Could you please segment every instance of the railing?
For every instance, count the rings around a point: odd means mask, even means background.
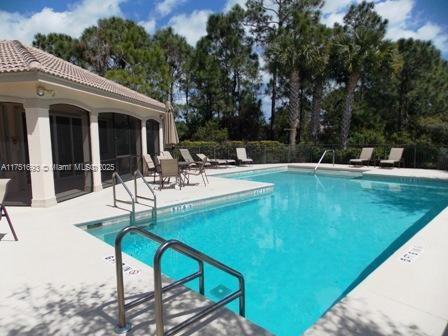
[[[132,193],[126,185],[123,180],[117,172],[114,172],[112,176],[113,186],[113,201],[114,207],[117,207],[117,202],[119,202],[127,204],[131,204],[132,208],[130,215],[130,225],[133,225],[135,222],[135,199]],[[117,180],[122,185],[129,196],[131,200],[132,201],[129,201],[117,199],[116,194],[116,188]]]
[[[253,159],[255,164],[280,163],[304,163],[317,162],[325,149],[335,149],[335,164],[348,164],[351,159],[358,157],[363,147],[374,147],[374,152],[373,156],[375,160],[386,159],[392,147],[400,147],[404,148],[403,161],[403,167],[408,168],[439,169],[448,170],[448,147],[439,145],[427,144],[415,144],[411,143],[405,144],[394,143],[384,144],[367,143],[351,144],[345,149],[340,148],[340,145],[336,143],[325,143],[316,145],[308,143],[301,143],[293,147],[280,143],[276,143],[275,145],[265,144],[261,142],[237,143],[228,142],[220,144],[205,144],[201,145],[189,144],[181,144],[177,146],[180,148],[188,148],[192,154],[201,153],[206,155],[211,158],[230,159],[235,158],[236,154],[235,147],[245,147],[249,157]],[[174,149],[171,154],[178,156],[178,149]]]
[[[239,312],[241,316],[245,316],[245,287],[243,275],[235,270],[191,247],[177,240],[166,240],[150,232],[138,227],[130,226],[123,229],[117,236],[115,242],[116,275],[117,281],[118,324],[115,330],[118,333],[126,333],[132,328],[131,324],[126,321],[126,310],[133,308],[140,304],[153,298],[155,299],[155,310],[156,332],[156,336],[167,336],[175,334],[223,306],[234,300],[239,299]],[[163,315],[163,293],[169,290],[198,278],[199,280],[199,291],[203,296],[205,292],[204,279],[204,263],[207,263],[238,279],[239,285],[239,289],[231,294],[205,308],[186,320],[165,331]],[[135,233],[161,244],[157,250],[154,257],[154,291],[147,294],[130,302],[125,303],[123,275],[122,252],[121,246],[123,238],[130,232]],[[198,271],[187,276],[181,279],[162,287],[162,275],[161,264],[164,253],[170,248],[194,260],[198,263]]]
[[[157,218],[157,198],[155,193],[153,189],[147,181],[139,170],[136,170],[133,175],[134,179],[134,189],[135,193],[134,194],[135,198],[135,202],[138,203],[138,199],[141,198],[147,200],[149,200],[153,202],[153,218]],[[138,195],[138,187],[137,178],[140,178],[144,183],[150,191],[153,196],[153,198],[146,197]]]
[[[334,167],[335,161],[335,150],[331,149],[332,150],[325,150],[316,166],[315,165],[314,172],[315,173],[316,173],[319,166],[326,155],[327,153],[332,152],[332,163]]]

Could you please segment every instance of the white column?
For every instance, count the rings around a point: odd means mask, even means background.
[[[148,154],[147,147],[147,135],[146,124],[146,120],[142,120],[141,123],[141,146],[142,154],[141,152],[142,157],[147,154]],[[146,166],[145,161],[143,158],[142,163],[143,163],[142,168],[142,172],[144,176],[146,176],[148,172],[147,165]]]
[[[56,204],[55,189],[53,171],[52,149],[48,106],[42,107],[37,104],[25,106],[29,155],[29,159],[31,168],[32,204],[33,207],[48,207]]]
[[[94,192],[103,190],[102,183],[100,165],[101,165],[100,156],[99,130],[98,121],[98,113],[93,110],[90,114],[90,127],[91,157],[93,169],[92,173],[93,181],[93,190]]]
[[[148,154],[147,145],[147,133],[146,124],[146,120],[142,120],[141,123],[141,136],[142,152],[142,156]]]
[[[159,123],[159,141],[160,153],[164,151],[164,120],[161,120]]]

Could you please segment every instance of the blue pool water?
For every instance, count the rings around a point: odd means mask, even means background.
[[[402,183],[398,180],[357,178],[283,171],[240,177],[249,180],[274,183],[274,193],[259,198],[183,216],[159,218],[158,223],[146,228],[165,238],[175,238],[187,243],[240,271],[246,278],[246,314],[249,319],[280,336],[298,336],[318,320],[320,316],[399,247],[448,205],[448,190],[443,183]],[[206,294],[210,299],[219,300],[219,294],[216,288],[233,290],[237,288],[236,280],[211,268],[206,268]],[[125,238],[124,251],[151,265],[156,246],[135,235]],[[164,261],[163,272],[169,276],[177,277],[194,272],[197,265],[179,254],[169,253]],[[118,226],[97,228],[89,232],[113,245]],[[197,283],[191,283],[190,287],[197,290]],[[230,308],[236,310],[236,304],[231,304]]]

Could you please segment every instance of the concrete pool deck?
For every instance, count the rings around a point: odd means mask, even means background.
[[[126,215],[126,210],[112,207],[112,188],[90,194],[45,209],[8,207],[20,240],[14,243],[5,223],[0,222],[0,236],[7,233],[0,241],[0,256],[2,271],[0,281],[0,335],[112,335],[116,317],[114,265],[104,262],[104,257],[113,255],[113,248],[75,226],[81,223]],[[448,255],[448,226],[448,210],[446,209],[430,223],[406,243],[312,327],[307,331],[307,335],[446,335],[448,319],[448,270],[445,266]],[[240,180],[233,181],[212,175],[223,173],[244,172],[260,169],[290,167],[313,169],[315,164],[272,164],[209,170],[210,184],[186,187],[181,190],[167,189],[157,193],[159,207],[167,207],[182,203],[270,187],[266,184]],[[221,309],[218,313],[198,324],[182,335],[270,335],[270,333],[225,309]],[[165,294],[170,325],[185,318],[208,301],[190,290],[181,289],[173,294]],[[344,165],[321,165],[322,169],[346,170],[371,174],[448,180],[448,172],[413,169],[354,168]],[[127,295],[137,295],[152,289],[152,268],[126,256],[124,261],[141,272],[136,275],[126,275],[125,282]],[[131,335],[147,335],[154,332],[153,307],[149,304],[130,312],[129,318],[135,327]],[[405,265],[399,258],[412,247],[422,247],[422,254],[413,262]],[[120,186],[118,192],[119,198],[127,198]],[[138,205],[137,211],[149,210],[148,206]],[[144,186],[140,185],[139,192],[146,193]]]

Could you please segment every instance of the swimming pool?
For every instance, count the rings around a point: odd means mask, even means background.
[[[175,217],[159,218],[157,223],[148,225],[147,229],[165,238],[179,239],[240,271],[246,278],[246,314],[249,319],[280,336],[299,335],[318,320],[320,316],[372,271],[393,252],[448,205],[448,189],[445,183],[374,177],[339,176],[324,174],[315,176],[309,173],[292,170],[230,177],[272,183],[276,186],[272,194],[238,203]],[[213,269],[206,268],[206,296],[216,300],[238,287],[236,281]],[[151,263],[156,246],[138,236],[130,235],[123,241],[124,251],[146,263]],[[164,261],[163,268],[167,275],[177,278],[192,273],[197,264],[171,251]],[[88,230],[94,235],[112,245],[116,234],[126,223]],[[193,283],[190,287],[196,290],[198,286]],[[236,309],[236,304],[231,304],[230,308]]]

